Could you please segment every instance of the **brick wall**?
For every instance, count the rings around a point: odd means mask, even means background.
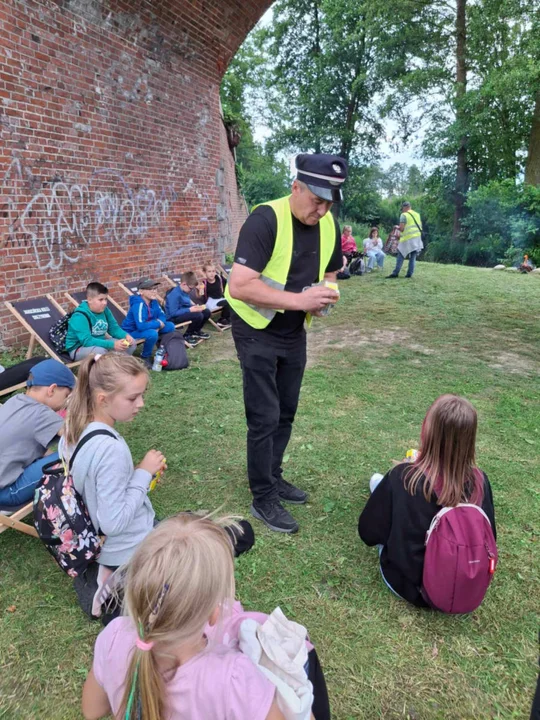
[[[234,166],[219,111],[219,83],[230,58],[270,2],[265,0],[161,0],[62,0],[43,2],[0,0],[0,20],[2,31],[0,97],[0,299],[13,300],[83,288],[89,280],[98,279],[113,288],[118,280],[190,268],[233,247],[246,208],[236,189]],[[26,339],[2,305],[0,309],[0,346]]]

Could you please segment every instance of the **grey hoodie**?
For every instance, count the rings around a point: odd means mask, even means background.
[[[120,566],[129,560],[139,544],[153,528],[155,514],[147,494],[152,475],[147,471],[134,468],[130,450],[124,439],[112,427],[100,422],[92,422],[84,430],[81,437],[94,430],[101,429],[111,432],[116,438],[100,435],[88,441],[77,455],[72,472],[75,488],[81,494],[90,514],[94,527],[106,536],[98,562],[110,566]],[[60,454],[67,459],[76,447],[71,445],[66,451],[65,439],[61,438],[59,449]]]

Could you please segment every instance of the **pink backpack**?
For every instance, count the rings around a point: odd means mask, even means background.
[[[422,594],[425,600],[433,607],[445,613],[459,614],[473,612],[483,600],[494,573],[498,557],[497,547],[489,519],[485,513],[479,506],[472,504],[459,504],[455,507],[442,508],[434,517],[426,534]]]

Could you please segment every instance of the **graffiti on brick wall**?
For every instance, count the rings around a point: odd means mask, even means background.
[[[3,217],[3,226],[0,238],[0,248],[9,245],[16,247],[31,246],[39,270],[58,270],[66,263],[74,263],[78,261],[84,248],[93,243],[108,242],[122,246],[145,235],[151,227],[162,226],[178,196],[173,185],[163,186],[158,190],[145,186],[132,187],[115,169],[104,168],[94,171],[86,184],[69,183],[57,178],[45,186],[24,164],[21,158],[15,157],[0,182],[0,212]],[[33,196],[27,201],[28,194]]]

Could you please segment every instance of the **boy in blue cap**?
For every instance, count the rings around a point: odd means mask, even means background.
[[[0,426],[2,430],[0,437],[0,509],[16,508],[29,502],[33,497],[35,488],[42,475],[42,469],[44,465],[59,458],[57,452],[47,454],[51,444],[57,440],[63,425],[63,420],[59,413],[75,385],[76,379],[72,371],[60,362],[48,358],[33,367],[28,378],[26,394],[17,394],[6,401],[0,408]]]
[[[129,333],[132,338],[145,340],[141,354],[141,358],[147,366],[151,367],[152,363],[151,355],[154,347],[158,341],[159,336],[167,333],[174,332],[175,328],[174,323],[167,320],[164,312],[157,298],[157,288],[159,283],[147,278],[142,278],[138,284],[139,294],[130,296],[129,301],[130,305],[128,313],[121,326],[123,330]]]

